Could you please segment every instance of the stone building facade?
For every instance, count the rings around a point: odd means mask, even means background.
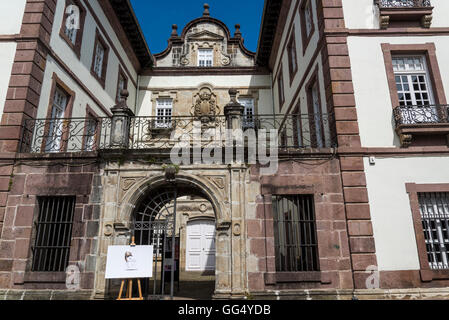
[[[121,284],[104,278],[109,245],[128,245],[133,237],[140,244],[151,244],[164,255],[167,249],[157,241],[179,238],[179,267],[184,273],[211,271],[215,274],[214,298],[348,299],[447,297],[448,270],[448,171],[444,170],[447,153],[447,102],[446,38],[449,33],[443,14],[448,8],[444,0],[421,1],[320,0],[265,0],[258,50],[252,53],[245,46],[239,24],[232,34],[226,24],[212,17],[214,11],[205,4],[202,16],[188,23],[180,33],[174,24],[166,51],[151,55],[129,1],[115,0],[17,0],[15,5],[0,10],[18,19],[0,28],[0,44],[6,55],[0,59],[0,84],[7,89],[0,99],[3,110],[0,132],[0,299],[114,299]],[[222,136],[194,138],[197,123],[201,134],[211,130],[222,134],[227,129],[243,129],[260,137],[264,129],[277,129],[275,138],[269,137],[268,145],[276,142],[277,172],[266,174],[266,165],[251,163],[246,152],[243,161],[218,154],[217,164],[190,160],[173,166],[171,152],[179,141],[172,133],[183,133],[192,139],[183,151],[205,150],[205,143],[213,142],[224,152]],[[74,265],[80,271],[77,290],[67,289],[67,268]],[[79,10],[80,28],[75,33],[66,27],[75,10]],[[173,227],[160,232],[152,224],[169,225],[171,220]],[[265,151],[267,141],[258,140],[257,149]],[[245,152],[255,147],[249,143],[242,146]],[[156,269],[163,263],[157,256]],[[418,80],[419,88],[409,91]],[[436,218],[429,206],[440,214]]]

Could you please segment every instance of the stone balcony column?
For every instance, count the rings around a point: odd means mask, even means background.
[[[238,129],[242,129],[242,125],[243,121],[242,120],[244,113],[244,106],[238,103],[236,97],[238,93],[239,92],[235,89],[230,89],[229,92],[231,99],[230,103],[227,104],[224,108],[224,114],[226,118],[227,125],[227,129],[235,130]]]
[[[129,145],[130,125],[131,119],[134,115],[133,111],[127,107],[127,99],[130,93],[126,90],[122,90],[120,93],[120,100],[118,104],[111,109],[112,114],[112,120],[110,138],[110,148],[115,149],[128,149]]]

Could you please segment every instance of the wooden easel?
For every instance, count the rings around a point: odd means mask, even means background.
[[[143,300],[141,285],[140,279],[137,280],[139,297],[135,298],[132,297],[133,280],[129,279],[131,280],[122,280],[121,286],[118,298],[117,300],[124,301],[136,301]],[[127,296],[123,298],[122,296],[125,283],[125,281],[128,281]],[[130,245],[133,247],[137,245],[135,243],[135,238],[133,235],[132,240]]]

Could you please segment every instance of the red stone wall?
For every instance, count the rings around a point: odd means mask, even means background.
[[[97,241],[101,208],[98,195],[92,187],[94,185],[98,187],[100,183],[97,164],[81,164],[88,162],[93,163],[91,159],[69,161],[69,165],[57,165],[61,161],[55,160],[48,166],[42,166],[43,161],[29,162],[15,166],[9,194],[6,200],[3,233],[0,243],[0,288],[29,289],[66,289],[65,282],[65,273],[32,273],[30,265],[32,258],[31,246],[35,243],[32,238],[35,227],[34,222],[38,215],[37,196],[76,196],[76,201],[69,265],[77,265],[81,272],[81,289],[92,289],[94,284]]]
[[[350,246],[352,265],[354,272],[355,286],[358,290],[366,288],[366,280],[370,273],[365,271],[370,266],[377,266],[376,252],[370,210],[366,180],[364,169],[363,157],[345,157],[345,152],[360,148],[361,144],[353,83],[352,84],[351,63],[347,43],[347,36],[344,32],[345,28],[344,15],[342,5],[342,0],[321,0],[318,11],[320,33],[324,43],[322,52],[323,72],[325,81],[327,102],[329,109],[334,110],[336,122],[336,131],[341,162],[342,182]]]
[[[47,50],[50,41],[51,31],[56,5],[56,0],[27,0],[20,34],[21,41],[17,43],[17,47],[3,113],[0,125],[0,237],[4,219],[6,199],[12,172],[12,163],[13,153],[18,151],[22,124],[24,119],[35,118],[37,111],[46,62]]]
[[[56,0],[27,0],[24,13],[20,35],[21,41],[17,43],[17,47],[3,113],[0,125],[0,237],[2,237],[3,225],[11,222],[6,220],[9,215],[6,209],[8,192],[12,182],[14,153],[18,151],[22,124],[24,119],[35,118],[37,111],[46,62],[47,53],[56,6]],[[0,287],[4,287],[9,281],[9,276],[2,273],[2,271],[10,269],[12,262],[0,261]],[[11,244],[0,241],[0,252],[11,252]]]
[[[248,264],[248,284],[250,292],[260,292],[265,290],[284,289],[352,289],[353,285],[346,219],[339,160],[333,158],[322,160],[303,160],[299,162],[291,161],[281,162],[278,175],[261,177],[256,167],[251,167],[252,179],[261,183],[261,196],[258,198],[255,217],[247,217],[247,230],[249,257]],[[270,198],[274,194],[314,194],[319,253],[320,271],[319,275],[306,273],[299,275],[300,279],[280,280],[276,274],[272,207]],[[251,261],[257,260],[257,267],[252,269]]]

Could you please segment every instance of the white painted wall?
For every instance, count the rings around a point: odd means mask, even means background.
[[[444,27],[448,27],[449,25],[448,15],[449,11],[449,1],[445,0],[431,0],[431,2],[434,7],[433,13],[432,28]]]
[[[439,64],[442,80],[446,95],[449,93],[449,36],[440,36],[436,37],[348,37],[348,44],[352,70],[353,81],[355,93],[362,145],[365,147],[385,147],[400,146],[399,139],[394,130],[393,108],[391,101],[383,54],[381,48],[381,43],[402,44],[412,44],[435,43],[437,59]]]
[[[406,157],[404,158],[376,158],[376,165],[370,165],[368,157],[364,159],[370,205],[379,270],[383,271],[406,270],[420,270],[417,247],[409,198],[405,188],[406,183],[428,184],[449,183],[449,170],[441,170],[448,167],[447,157]]]
[[[25,8],[26,0],[0,0],[0,35],[6,35],[19,34],[20,32],[22,22]]]
[[[4,105],[6,100],[6,96],[11,74],[13,64],[16,51],[16,43],[10,43],[4,42],[6,43],[0,43],[0,118],[3,113]]]
[[[350,29],[379,29],[379,13],[377,5],[375,5],[373,0],[342,0],[346,27]],[[449,1],[445,0],[431,0],[432,6],[434,7],[433,14],[432,28],[445,27],[449,27],[449,22],[447,18],[447,15],[449,11]]]
[[[76,82],[67,74],[63,70],[51,57],[48,57],[44,76],[44,80],[42,84],[42,89],[40,98],[37,118],[41,119],[47,117],[53,80],[52,78],[54,73],[72,90],[75,92],[75,97],[72,114],[72,118],[82,118],[86,117],[86,106],[88,105],[98,116],[104,116],[104,114],[101,110],[85,91],[80,88]]]
[[[312,61],[312,59],[317,47],[319,38],[316,2],[312,0],[312,9],[314,17],[315,30],[305,52],[304,51],[302,39],[300,11],[294,9],[298,1],[292,1],[290,9],[283,32],[279,48],[285,48],[285,51],[279,50],[274,67],[273,73],[277,72],[281,62],[284,81],[284,91],[285,103],[283,109],[280,111],[279,102],[279,97],[278,82],[276,78],[273,90],[276,109],[276,113],[286,113],[288,107],[291,103],[304,76],[310,77],[310,75],[306,75],[307,67],[311,64],[317,64],[320,68],[320,90],[322,97],[323,112],[327,113],[326,111],[326,101],[324,93],[324,80],[322,76],[322,72],[321,53],[317,56],[316,61]],[[290,38],[289,27],[292,19],[295,36],[298,70],[291,84],[290,85],[289,66],[287,48],[285,44]],[[303,111],[308,113],[307,108],[306,93],[304,87],[300,94],[301,103]],[[311,73],[315,72],[316,65],[308,72]]]
[[[119,66],[119,60],[112,49],[112,45],[107,41],[106,37],[102,34],[103,38],[110,46],[106,79],[106,85],[104,90],[100,83],[91,75],[91,70],[97,25],[89,9],[85,7],[88,12],[85,20],[80,60],[74,52],[60,36],[60,31],[64,15],[65,1],[58,1],[55,16],[50,44],[55,53],[59,56],[70,69],[108,110],[116,104],[115,98],[116,96]],[[97,0],[93,1],[89,1],[95,13],[99,18],[112,41],[112,43],[117,49],[126,66],[135,80],[137,79],[137,73],[130,61],[115,32],[100,7]],[[128,81],[128,90],[130,93],[128,100],[128,104],[133,110],[136,99],[136,89],[130,78]],[[76,103],[74,109],[73,116],[84,116],[86,107],[84,103],[80,105]],[[66,83],[70,88],[76,92],[77,98],[87,96],[84,90],[80,87]],[[55,71],[61,79],[70,79],[62,68],[51,66],[51,70]],[[48,106],[48,99],[41,99],[41,106],[46,110],[39,110],[40,115],[45,114]],[[44,83],[51,83],[52,74],[46,70],[45,74]],[[43,85],[42,96],[48,96],[50,89]],[[89,104],[91,108],[96,108],[96,105],[91,101]],[[101,111],[98,115],[105,115]],[[76,82],[69,80],[70,84]],[[57,63],[52,60],[52,64]],[[86,99],[82,99],[78,101],[83,101]]]
[[[0,0],[0,36],[15,35],[20,33],[24,12],[26,0],[16,0],[12,1],[4,0]],[[7,90],[8,88],[17,45],[16,42],[0,42],[0,117],[2,116],[6,99]]]

